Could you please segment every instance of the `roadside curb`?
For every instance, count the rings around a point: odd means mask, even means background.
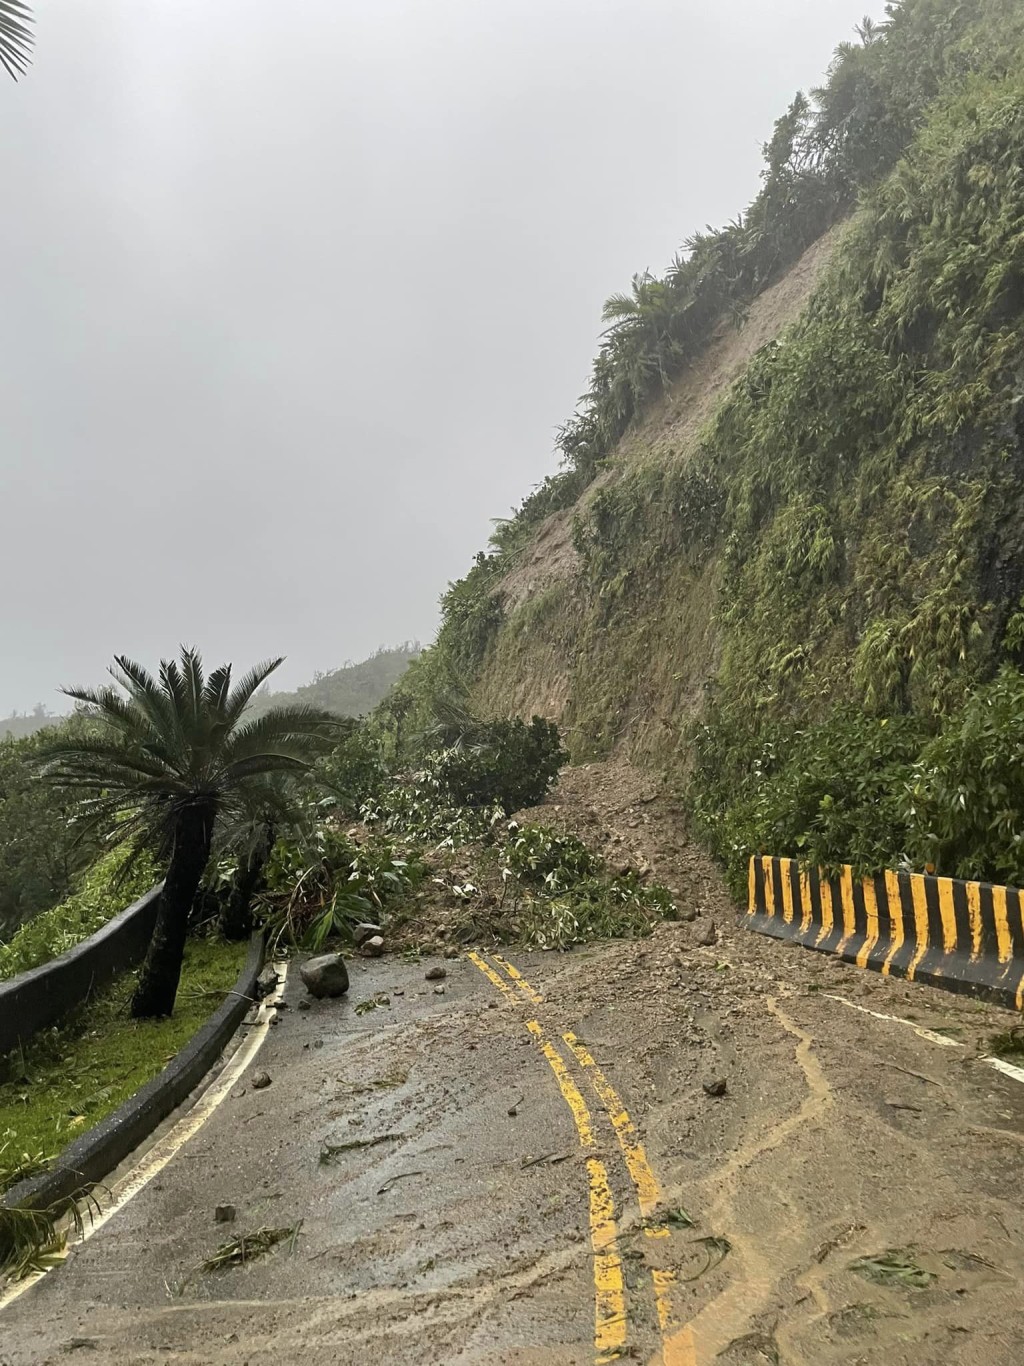
[[[921,874],[890,871],[861,879],[846,865],[834,877],[800,867],[796,859],[755,856],[750,861],[747,929],[833,955],[862,967],[914,981],[921,980],[949,991],[976,996],[1019,1011],[1024,1009],[1024,894],[1012,888]]]
[[[186,1099],[211,1068],[255,1001],[257,980],[264,961],[265,947],[262,933],[251,938],[245,965],[228,998],[163,1070],[111,1114],[60,1153],[53,1167],[10,1188],[0,1199],[1,1205],[43,1209],[93,1186],[115,1169],[172,1111]]]

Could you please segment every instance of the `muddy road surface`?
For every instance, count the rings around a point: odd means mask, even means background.
[[[456,960],[387,958],[353,965],[349,998],[299,1009],[305,994],[293,965],[264,1047],[218,1108],[163,1169],[60,1267],[0,1313],[0,1364],[14,1366],[67,1362],[248,1366],[636,1361],[676,1366],[1017,1366],[1024,1358],[1024,1083],[987,1060],[989,1038],[1016,1022],[1006,1011],[872,974],[745,932],[694,860],[672,867],[679,848],[657,827],[657,806],[614,775],[597,775],[580,798],[586,814],[606,825],[611,803],[622,806],[606,838],[653,862],[698,914],[692,922],[663,925],[651,940],[584,947],[566,955],[475,949]],[[228,1242],[258,1229],[299,1229],[247,1265],[203,1266]],[[563,785],[560,816],[571,817],[575,796]],[[234,1222],[216,1223],[217,1206],[234,1206]]]
[[[982,1060],[986,1038],[1008,1017],[925,988],[913,989],[725,928],[714,946],[698,946],[700,922],[666,927],[650,942],[585,949],[567,956],[480,953],[444,965],[443,995],[424,976],[432,964],[382,960],[355,969],[350,1000],[297,1008],[303,993],[293,969],[265,1047],[223,1104],[163,1171],[58,1269],[0,1315],[0,1362],[22,1366],[68,1359],[123,1363],[579,1363],[619,1359],[672,1363],[1018,1366],[1024,1352],[1022,1173],[1024,1086]],[[201,1264],[233,1236],[302,1223],[296,1238],[245,1266],[205,1271]],[[215,1208],[234,1205],[235,1222],[216,1224]]]

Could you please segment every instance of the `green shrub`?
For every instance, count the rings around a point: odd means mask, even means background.
[[[439,778],[429,768],[416,772],[404,781],[394,783],[378,800],[365,804],[360,815],[369,828],[378,827],[386,833],[406,839],[427,842],[452,849],[477,840],[488,838],[495,827],[504,819],[505,813],[498,807],[472,809],[453,805],[447,792],[443,790]]]
[[[380,751],[380,746],[365,724],[353,723],[342,741],[326,756],[318,761],[315,767],[316,778],[339,812],[349,818],[354,818],[364,803],[373,799],[387,782],[387,770]]]
[[[597,875],[584,878],[565,891],[553,896],[529,898],[520,912],[518,940],[527,947],[564,950],[573,945],[599,939],[636,938],[648,936],[660,920],[675,917],[675,907],[666,888],[643,882],[636,873],[630,873],[609,879]]]
[[[725,865],[734,894],[743,895],[749,856],[760,853],[798,857],[809,866],[831,868],[848,863],[864,874],[892,867],[935,868],[941,875],[1024,884],[1024,675],[1006,665],[992,681],[978,688],[941,722],[906,714],[880,718],[851,707],[840,707],[817,725],[788,734],[778,725],[755,738],[744,725],[718,711],[697,731],[690,797],[693,811],[712,848]]]
[[[848,863],[867,873],[905,860],[909,836],[902,796],[928,732],[923,720],[909,715],[878,718],[851,707],[837,708],[823,723],[790,732],[778,724],[755,739],[742,721],[717,713],[695,735],[696,762],[691,781],[691,802],[702,832],[726,867],[733,894],[743,895],[750,855],[760,853],[798,857],[811,866],[828,868]]]
[[[82,876],[79,890],[59,905],[38,915],[20,928],[6,945],[0,945],[0,980],[6,979],[50,961],[90,936],[146,892],[159,880],[161,875],[150,857],[144,856],[129,864],[129,851],[122,846],[101,858]]]
[[[519,719],[488,722],[484,735],[471,745],[450,748],[432,756],[427,765],[452,806],[476,808],[499,807],[508,815],[519,809],[539,804],[547,794],[567,756],[562,748],[558,728],[554,723],[535,716],[529,726]]]
[[[917,866],[933,865],[940,874],[1024,885],[1024,675],[1007,665],[992,682],[978,689],[962,708],[924,748],[899,799],[900,814],[907,830],[908,850]]]
[[[266,889],[261,898],[275,943],[283,939],[317,949],[333,936],[350,941],[354,925],[365,920],[378,921],[387,904],[405,894],[423,880],[426,871],[418,855],[405,852],[380,832],[361,844],[334,829],[320,825],[305,837],[278,840],[266,869]]]
[[[524,895],[513,895],[512,938],[528,946],[557,949],[599,938],[631,938],[649,934],[659,919],[674,918],[676,909],[667,888],[646,881],[634,870],[610,876],[606,863],[577,838],[541,826],[509,822],[506,839],[498,851],[507,900],[509,886]]]
[[[102,831],[86,828],[77,817],[79,807],[74,795],[38,781],[37,765],[40,748],[54,737],[55,730],[49,729],[20,740],[0,739],[0,941],[7,938],[33,916],[58,904],[73,891],[76,879],[102,852]]]
[[[513,821],[508,825],[508,837],[500,852],[504,877],[515,877],[522,885],[541,888],[552,893],[564,892],[601,869],[601,861],[580,840],[537,825],[520,825]]]

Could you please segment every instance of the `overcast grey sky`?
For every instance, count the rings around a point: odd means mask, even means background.
[[[554,467],[553,434],[585,385],[605,297],[646,266],[661,271],[690,230],[733,217],[756,193],[761,144],[798,87],[812,86],[865,8],[878,15],[882,0],[242,0],[38,0],[36,64],[19,84],[0,78],[3,291],[0,309],[0,566],[5,586],[0,634],[0,714],[41,701],[57,708],[57,685],[98,681],[115,651],[153,663],[185,641],[198,643],[211,663],[287,654],[281,686],[407,637],[431,637],[440,593],[486,542],[491,526]]]

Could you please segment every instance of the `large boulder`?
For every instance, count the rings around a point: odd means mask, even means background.
[[[300,966],[300,975],[308,992],[316,998],[339,997],[349,990],[349,978],[346,966],[340,954],[328,954],[313,958]]]

